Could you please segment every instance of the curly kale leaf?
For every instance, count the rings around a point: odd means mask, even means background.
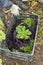
[[[20,26],[19,24],[16,28],[17,35],[15,36],[19,39],[28,39],[32,33],[31,32],[30,30],[29,32],[28,28],[27,30],[25,26]]]
[[[34,44],[34,39],[33,38],[30,42],[30,45],[26,46],[23,46],[19,48],[22,50],[26,53],[27,53],[31,54],[32,52],[32,51]]]
[[[24,19],[22,24],[26,24],[29,28],[30,27],[35,25],[35,20],[31,18],[27,18],[25,19]]]
[[[30,46],[29,45],[27,46],[23,46],[19,49],[23,50],[26,54],[27,53],[31,54],[32,52]]]

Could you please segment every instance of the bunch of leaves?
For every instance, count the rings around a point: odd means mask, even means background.
[[[0,17],[0,41],[5,40],[6,36],[5,37],[5,32],[6,28],[5,27],[2,19]]]
[[[0,59],[0,65],[2,65],[2,59]]]
[[[33,38],[30,42],[30,46],[31,50],[33,49],[34,41],[34,40]]]
[[[30,42],[30,45],[20,47],[21,51],[22,50],[26,53],[27,53],[31,54],[32,52],[33,47],[34,43],[34,39],[33,38]]]
[[[19,24],[16,28],[17,35],[15,36],[19,39],[28,39],[32,33],[31,32],[30,30],[29,32],[28,28],[27,30],[25,26],[20,26]]]
[[[41,17],[42,15],[42,11],[36,11],[35,13]]]
[[[0,31],[0,41],[7,39],[6,38],[5,34],[1,29]]]
[[[2,19],[0,17],[0,30],[4,30],[2,31],[6,32],[6,28],[5,27]]]
[[[35,24],[35,20],[31,18],[26,18],[26,20],[25,18],[21,24],[25,24],[29,27],[36,25]]]
[[[30,53],[32,53],[31,49],[29,45],[25,46],[22,46],[20,49],[26,53],[32,54]]]

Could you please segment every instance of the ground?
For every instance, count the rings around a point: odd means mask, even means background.
[[[15,65],[16,61],[17,63],[18,61],[19,65],[43,65],[43,14],[41,17],[40,15],[40,20],[38,30],[37,40],[36,44],[35,51],[34,55],[33,60],[32,62],[26,62],[14,59],[9,58],[3,55],[2,60],[3,58],[3,64],[1,65],[13,65],[14,64]],[[43,7],[41,6],[39,6],[39,2],[37,6],[33,7],[31,5],[28,11],[27,9],[28,12],[33,12],[37,10],[41,10],[41,13],[43,11]],[[0,55],[0,57],[1,57],[1,56]],[[25,12],[26,12],[26,11],[25,11]]]

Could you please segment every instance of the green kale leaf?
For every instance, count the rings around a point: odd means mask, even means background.
[[[32,32],[27,29],[25,28],[27,27],[18,25],[16,28],[16,33],[17,33],[16,37],[19,39],[28,39],[32,33],[30,33]]]
[[[34,44],[34,40],[33,38],[30,42],[30,45],[20,47],[20,49],[24,51],[26,53],[27,53],[31,54],[32,52],[32,51]]]
[[[31,18],[27,18],[23,20],[22,24],[26,24],[29,28],[30,27],[35,25],[35,20]]]

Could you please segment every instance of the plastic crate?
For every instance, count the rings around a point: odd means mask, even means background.
[[[36,42],[38,29],[39,22],[40,20],[39,21],[39,16],[38,16],[34,14],[27,15],[29,14],[21,16],[25,18],[28,17],[35,19],[37,23],[37,25],[35,37],[33,49],[31,54],[24,53],[20,52],[12,52],[8,49],[6,49],[6,45],[5,43],[4,47],[2,47],[3,43],[0,48],[2,54],[3,54],[11,58],[14,58],[25,61],[30,61],[30,63],[33,59],[33,57],[35,49]]]

